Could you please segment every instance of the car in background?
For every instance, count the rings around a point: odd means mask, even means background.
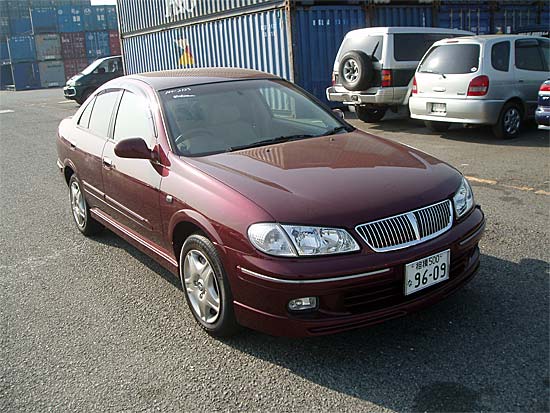
[[[535,119],[538,125],[543,126],[550,126],[550,80],[546,80],[541,86],[539,90],[538,97],[538,105],[535,114]]]
[[[474,35],[470,32],[452,29],[416,27],[374,27],[349,31],[343,40],[335,59],[332,77],[332,86],[326,90],[327,100],[334,102],[340,102],[356,112],[359,119],[365,122],[376,122],[382,119],[388,109],[395,111],[408,104],[414,72],[422,56],[435,41],[458,36]]]
[[[466,178],[453,167],[419,150],[357,130],[301,89],[277,76],[251,70],[224,68],[165,71],[121,77],[101,86],[74,115],[60,122],[57,141],[58,165],[69,188],[70,207],[77,229],[87,236],[107,227],[163,265],[181,280],[182,292],[198,325],[214,336],[230,335],[242,325],[274,335],[309,336],[328,334],[379,323],[424,308],[452,294],[473,278],[481,260],[478,246],[486,221]]]
[[[73,100],[81,104],[101,85],[113,79],[123,75],[122,56],[111,56],[96,60],[79,73],[68,80],[63,90],[66,99]]]
[[[517,35],[482,35],[478,36],[443,40],[434,44],[426,54],[419,65],[414,78],[412,94],[409,103],[411,118],[424,120],[427,127],[433,131],[442,132],[448,129],[451,124],[491,125],[494,136],[504,139],[517,137],[520,133],[524,121],[534,117],[539,87],[548,77],[550,39]]]

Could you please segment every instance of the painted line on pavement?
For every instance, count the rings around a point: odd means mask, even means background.
[[[484,184],[496,186],[500,186],[505,188],[517,190],[527,192],[532,192],[539,195],[545,195],[550,196],[550,192],[543,190],[538,190],[535,188],[527,186],[520,186],[504,184],[498,183],[498,181],[490,179],[486,179],[470,176],[465,177],[471,182],[479,183]]]
[[[13,110],[0,110],[0,114],[14,113],[13,112],[15,111]]]

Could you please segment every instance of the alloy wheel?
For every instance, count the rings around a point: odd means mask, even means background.
[[[521,122],[521,116],[517,108],[511,106],[505,113],[503,119],[503,123],[504,129],[507,134],[511,136],[516,134],[519,130]]]
[[[73,181],[70,187],[70,191],[71,205],[74,219],[80,229],[85,228],[87,217],[86,210],[86,206],[84,198],[78,182]]]
[[[183,269],[183,274],[185,289],[193,310],[198,317],[205,323],[212,324],[216,322],[220,315],[221,303],[221,297],[217,279],[211,264],[204,254],[199,251],[194,249],[189,251],[185,257]]]
[[[358,66],[355,60],[351,59],[349,59],[344,63],[343,74],[344,76],[347,81],[352,83],[356,81],[358,77],[359,71]]]

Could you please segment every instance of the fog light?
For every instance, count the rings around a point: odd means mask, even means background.
[[[318,301],[317,297],[305,297],[301,298],[294,299],[289,301],[288,306],[289,310],[294,311],[299,311],[315,309],[317,307]]]

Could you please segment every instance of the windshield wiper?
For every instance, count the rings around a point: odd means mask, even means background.
[[[347,131],[347,127],[343,125],[336,127],[318,136],[327,136],[336,134],[344,130]]]
[[[231,152],[239,150],[246,149],[268,145],[287,142],[289,141],[302,139],[315,137],[318,135],[302,134],[297,135],[283,136],[262,140],[248,144],[228,147],[225,151],[227,152]]]

